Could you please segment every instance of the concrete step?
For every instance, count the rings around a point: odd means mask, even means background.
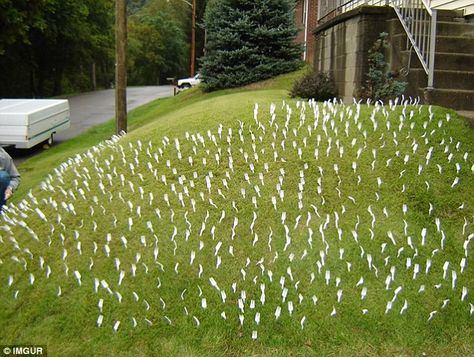
[[[435,48],[437,52],[454,52],[459,53],[474,54],[474,36],[470,37],[446,36],[438,35],[436,38],[436,46]]]
[[[451,36],[470,37],[474,37],[474,23],[459,22],[441,21],[437,21],[437,35],[444,36]]]
[[[419,89],[418,94],[421,98],[427,99],[430,103],[451,108],[458,110],[474,110],[474,90],[465,90],[435,89],[430,91],[427,98],[426,95],[425,89]]]
[[[437,21],[437,36],[449,36],[470,37],[474,37],[474,23],[468,22],[463,18],[458,21],[450,20],[452,21]],[[390,34],[393,36],[400,34],[404,34],[405,31],[398,18],[387,20],[389,27]]]
[[[470,90],[474,90],[474,71],[463,71],[441,70],[437,70],[434,74],[434,87],[438,89],[449,89]],[[427,75],[423,69],[411,69],[407,77],[407,80],[412,83],[418,83],[419,86],[423,86],[427,84]]]
[[[438,11],[434,82],[435,89],[430,91],[428,97],[425,97],[425,88],[427,84],[427,76],[415,52],[411,51],[411,60],[410,71],[407,77],[408,85],[406,94],[426,99],[431,103],[460,110],[474,110],[474,23],[463,17],[460,11]],[[387,21],[392,49],[390,57],[394,69],[399,69],[407,65],[410,54],[410,51],[406,50],[407,38],[405,31],[396,15]]]
[[[467,71],[471,71],[474,67],[474,54],[456,53],[449,52],[445,52],[441,53],[437,52],[435,55],[435,70],[450,70]]]
[[[436,48],[435,46],[437,52],[452,52],[470,54],[474,54],[474,37],[445,36],[437,36],[436,41]],[[407,42],[407,35],[404,33],[403,33],[392,36],[390,39],[392,45],[396,48],[400,50],[405,50]]]
[[[437,16],[437,20],[439,21],[452,22],[469,22],[467,17],[464,16],[464,14],[463,10],[438,10]],[[398,16],[397,15],[395,11],[393,9],[393,12],[386,21],[395,21],[399,22]]]
[[[445,52],[436,52],[435,57],[435,70],[472,71],[474,68],[474,54],[461,53]],[[411,59],[411,68],[422,68],[421,62],[419,60],[416,54],[412,50]],[[410,51],[406,50],[400,52],[401,62],[405,65],[409,62]]]
[[[464,16],[463,18],[464,11],[462,10],[438,10],[437,13],[437,20],[440,21],[464,21]]]

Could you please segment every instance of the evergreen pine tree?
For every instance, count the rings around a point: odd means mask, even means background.
[[[205,15],[204,24],[208,34],[206,53],[202,61],[201,72],[204,82],[204,88],[209,91],[225,88],[236,87],[292,71],[301,66],[301,47],[294,42],[298,30],[294,21],[295,0],[217,0],[209,2]]]

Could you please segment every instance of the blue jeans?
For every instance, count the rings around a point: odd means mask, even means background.
[[[7,188],[10,182],[10,178],[9,174],[5,171],[0,171],[0,212],[2,207],[5,203],[5,191]]]

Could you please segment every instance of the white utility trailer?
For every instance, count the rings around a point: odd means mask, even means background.
[[[20,148],[30,148],[37,144],[46,141],[52,143],[54,134],[70,127],[70,113],[68,100],[58,99],[2,99],[0,102],[0,145],[5,146],[11,145]]]

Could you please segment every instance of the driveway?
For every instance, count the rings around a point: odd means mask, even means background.
[[[89,128],[107,121],[115,116],[115,90],[111,89],[86,93],[66,98],[69,100],[71,113],[71,127],[67,130],[55,135],[54,140],[60,142],[77,136]],[[173,86],[149,86],[145,87],[127,87],[127,111],[152,101],[156,99],[173,95]]]
[[[70,105],[70,112],[71,126],[69,129],[59,133],[54,136],[55,143],[59,143],[77,136],[92,127],[112,119],[115,115],[115,89],[108,89],[80,94],[75,96],[67,97]],[[127,87],[127,111],[152,101],[158,98],[168,97],[173,95],[173,85],[161,86],[131,87]],[[14,159],[16,165],[31,157],[42,150],[41,145],[35,147],[27,150],[9,148],[7,150]]]

